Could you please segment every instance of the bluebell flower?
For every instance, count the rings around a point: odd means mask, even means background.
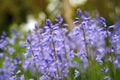
[[[50,20],[48,19],[47,18],[45,25],[45,26],[49,26],[47,27],[52,28],[52,24]]]
[[[64,27],[68,27],[69,25],[64,23],[63,26]]]
[[[80,72],[77,70],[75,70],[75,77],[76,79],[79,75],[80,77]]]
[[[98,15],[96,15],[96,19],[99,23],[100,26],[107,27],[105,20],[105,18],[101,17]]]
[[[117,58],[115,61],[114,59],[114,64],[116,68],[120,68],[120,64]]]
[[[34,30],[38,30],[38,25],[36,23],[34,28],[36,29]]]
[[[86,10],[84,14],[85,17],[89,17],[89,14]]]
[[[45,75],[41,76],[39,80],[51,80],[49,76]]]
[[[9,54],[12,55],[15,51],[13,47],[12,49],[9,45],[7,48]]]
[[[109,69],[110,68],[104,68],[100,70],[104,73],[107,73]]]
[[[76,12],[78,16],[80,16],[81,18],[82,14],[82,11],[79,9],[77,9],[77,12]]]
[[[4,39],[7,35],[6,32],[2,32],[2,36],[1,34],[0,38]]]
[[[3,58],[4,57],[4,53],[0,53],[0,58]]]
[[[110,77],[109,76],[105,76],[104,80],[110,80]]]
[[[63,22],[63,18],[59,15],[55,20],[57,23],[61,24]]]
[[[92,61],[96,63],[98,69],[100,69],[103,73],[107,74],[108,72],[112,71],[111,68],[103,66],[108,62],[112,62],[115,68],[113,70],[117,68],[119,69],[120,67],[120,61],[119,63],[120,58],[119,53],[120,55],[120,28],[119,24],[120,22],[118,20],[114,25],[108,26],[107,27],[106,22],[104,18],[97,15],[95,19],[90,16],[88,12],[85,12],[82,16],[82,11],[79,9],[77,9],[77,13],[78,17],[75,18],[75,22],[72,22],[76,25],[75,26],[70,32],[66,27],[70,25],[63,23],[63,19],[60,15],[55,19],[56,23],[54,25],[48,18],[42,28],[39,28],[37,24],[35,24],[34,29],[33,31],[29,31],[26,40],[24,35],[22,35],[15,29],[12,30],[12,34],[11,37],[7,37],[7,33],[3,32],[0,38],[0,51],[4,51],[0,53],[0,57],[3,61],[3,62],[0,69],[0,80],[24,80],[24,75],[22,73],[26,72],[27,70],[31,71],[31,74],[35,77],[40,80],[59,80],[68,79],[68,80],[72,77],[69,74],[71,70],[69,69],[75,69],[74,75],[74,79],[80,76],[80,71],[86,75],[87,71],[89,71],[88,68],[92,68],[89,66],[92,65]],[[26,47],[22,53],[20,48],[20,52],[18,53],[17,54],[18,48],[17,50],[15,45],[19,45],[20,47],[21,48]],[[104,80],[110,80],[110,76],[103,75],[105,76]],[[33,77],[29,80],[33,80],[34,78]],[[24,72],[21,70],[23,68]],[[17,68],[21,67],[21,69]],[[87,74],[88,76],[91,74]],[[81,78],[85,78],[83,77],[81,76]],[[102,70],[101,68],[102,65]]]

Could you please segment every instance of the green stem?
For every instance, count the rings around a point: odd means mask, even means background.
[[[54,37],[51,29],[52,41],[52,46],[54,51],[54,55],[55,61],[57,61],[57,57],[56,50],[53,38]],[[60,72],[58,68],[59,67],[56,67],[57,71],[58,77],[60,77]]]
[[[35,63],[34,62],[34,67],[36,71],[37,80],[39,80],[39,72],[37,68]],[[33,58],[34,56],[34,54],[33,49],[32,52]],[[30,48],[32,49],[32,47],[31,46],[31,42],[30,44]]]
[[[42,57],[44,57],[43,48],[41,42],[41,40],[39,39],[41,39],[37,33],[37,31],[35,31],[38,38],[38,41],[40,45]]]
[[[82,26],[82,30],[84,39],[85,48],[86,50],[86,54],[88,61],[89,67],[91,68],[89,68],[90,70],[89,71],[90,76],[91,80],[93,77],[93,73],[92,75],[93,71],[92,70],[94,69],[90,69],[93,68],[91,65],[92,65],[91,62],[92,61],[89,55],[88,50],[87,42],[86,38],[86,34],[84,28],[84,26]]]
[[[88,48],[86,38],[85,29],[84,31],[84,26],[82,26],[82,30],[84,39],[85,47],[88,60],[89,60]]]
[[[37,80],[39,80],[39,73],[35,63],[34,62],[34,66],[36,71]]]
[[[70,69],[69,64],[69,62],[66,50],[65,44],[65,40],[63,42],[64,48],[65,58],[68,64],[68,69]],[[70,75],[69,77],[68,75],[67,80],[71,80]],[[62,35],[63,39],[65,39],[63,34]]]
[[[115,56],[112,51],[112,47],[111,49],[112,43],[111,45],[110,39],[108,39],[108,45],[109,43],[108,47],[110,47],[110,55],[113,59],[114,56],[115,58]],[[112,59],[112,62],[113,74],[114,75],[113,78],[115,80],[116,73],[116,69],[114,65],[114,60]],[[107,33],[107,38],[109,38],[109,37],[108,30]]]

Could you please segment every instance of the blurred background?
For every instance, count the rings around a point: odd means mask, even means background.
[[[81,11],[87,11],[89,12],[91,16],[96,16],[94,15],[98,14],[106,19],[107,25],[109,25],[113,24],[115,19],[120,17],[120,4],[119,6],[120,0],[0,0],[0,35],[2,31],[9,33],[10,29],[12,28],[16,28],[21,31],[27,31],[29,29],[33,29],[35,24],[37,23],[39,26],[40,27],[41,27],[43,22],[48,18],[51,19],[52,22],[54,22],[54,20],[58,15],[62,15],[63,19],[64,17],[64,22],[68,23],[69,25],[69,30],[70,28],[71,30],[74,25],[72,23],[76,14],[76,9],[79,8],[83,10]]]

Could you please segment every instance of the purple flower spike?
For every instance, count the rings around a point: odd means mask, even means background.
[[[81,17],[82,15],[82,11],[79,9],[77,9],[77,15]]]
[[[47,18],[46,23],[45,25],[49,27],[50,29],[52,25],[52,24],[50,20],[48,19]]]
[[[17,30],[16,29],[12,29],[12,31],[15,35],[17,32]]]
[[[60,24],[64,21],[63,20],[62,16],[59,15],[59,16],[54,20]]]
[[[102,26],[106,27],[106,23],[105,18],[101,17],[98,15],[96,15],[96,18],[101,25]]]
[[[35,30],[38,30],[38,26],[39,25],[35,24]]]
[[[5,33],[7,32],[2,32],[1,38],[5,38],[7,34]]]
[[[62,16],[60,15],[55,19],[56,23],[54,25],[48,18],[42,28],[39,28],[37,24],[34,25],[34,31],[29,31],[27,38],[14,29],[12,31],[12,35],[8,35],[11,37],[7,37],[6,33],[4,31],[0,37],[0,67],[0,80],[24,80],[24,75],[26,75],[29,70],[33,76],[30,77],[30,78],[26,76],[26,79],[31,80],[37,79],[42,80],[70,80],[80,79],[80,78],[84,80],[88,78],[81,76],[81,74],[86,76],[92,76],[89,74],[89,69],[91,69],[92,65],[97,67],[97,72],[103,74],[98,74],[92,75],[97,77],[98,79],[99,75],[103,80],[109,80],[111,79],[115,80],[118,75],[118,71],[116,71],[116,74],[113,78],[111,74],[108,73],[115,72],[112,70],[116,69],[120,69],[120,21],[117,21],[114,25],[108,26],[107,27],[106,22],[104,18],[97,15],[96,19],[91,17],[88,12],[84,12],[84,13],[79,9],[77,9],[77,15],[78,15],[73,23],[74,24],[72,30],[69,30],[65,27],[69,26],[68,24],[64,24]],[[110,68],[111,64],[108,63],[113,63],[113,64],[115,68]],[[73,70],[75,71],[72,73],[73,77],[68,74]],[[94,65],[95,62],[98,65]]]
[[[89,14],[86,10],[84,16],[87,17],[89,17]]]

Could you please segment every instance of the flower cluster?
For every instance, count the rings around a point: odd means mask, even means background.
[[[2,62],[0,69],[0,80],[53,80],[96,80],[94,79],[101,80],[118,80],[120,77],[117,75],[120,74],[120,62],[119,64],[120,58],[120,34],[119,19],[114,25],[108,26],[107,26],[104,18],[98,15],[94,18],[91,17],[88,12],[82,13],[81,9],[77,9],[77,15],[78,15],[73,23],[76,26],[70,31],[67,29],[68,25],[63,23],[63,19],[60,15],[55,19],[56,23],[54,25],[48,18],[42,28],[38,28],[37,23],[35,26],[34,31],[29,31],[29,32],[25,41],[25,37],[15,30],[13,30],[12,37],[7,37],[7,33],[3,32],[0,38],[0,59]],[[20,47],[18,48],[16,47],[16,43]]]
[[[21,63],[23,55],[22,53],[24,53],[22,49],[23,49],[25,43],[24,40],[25,37],[18,32],[17,30],[13,29],[12,32],[11,38],[10,36],[9,38],[5,32],[3,32],[0,38],[0,63],[1,61],[0,68],[0,80],[14,80],[18,79],[23,80],[23,78],[22,78],[23,76],[19,76],[17,79],[16,75],[19,74],[20,70],[21,71],[20,69],[23,69],[19,67],[19,68],[18,70],[18,65],[21,65]]]

